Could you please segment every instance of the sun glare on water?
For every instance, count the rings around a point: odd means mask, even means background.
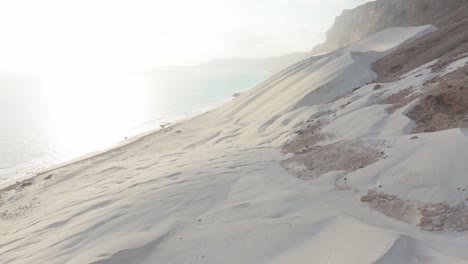
[[[82,153],[87,150],[105,147],[122,139],[128,135],[122,134],[134,123],[134,119],[140,117],[146,113],[145,109],[148,98],[145,94],[148,83],[142,76],[137,75],[123,74],[117,77],[98,74],[86,74],[86,76],[80,75],[56,76],[52,78],[44,77],[41,82],[42,88],[45,92],[43,96],[43,113],[49,137],[51,142],[55,142],[56,147],[76,153]]]

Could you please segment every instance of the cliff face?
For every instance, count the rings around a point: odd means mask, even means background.
[[[430,33],[416,40],[399,47],[392,53],[380,59],[373,64],[373,70],[379,75],[378,82],[390,82],[398,80],[404,74],[422,65],[438,59],[437,63],[431,67],[434,71],[439,71],[448,64],[464,56],[468,53],[468,5],[464,5],[453,12],[449,13],[441,23],[439,30]]]
[[[317,54],[330,51],[350,44],[389,27],[404,27],[431,24],[439,27],[444,23],[446,15],[455,10],[468,3],[468,0],[379,0],[370,2],[351,10],[344,10],[342,14],[336,18],[334,25],[327,31],[327,37],[326,42],[315,47],[312,51],[313,54]]]

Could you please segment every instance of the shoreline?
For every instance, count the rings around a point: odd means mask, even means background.
[[[143,118],[134,118],[134,121],[125,123],[121,118],[119,112],[113,112],[115,119],[124,125],[119,126],[111,131],[89,131],[90,140],[78,134],[74,137],[68,135],[80,130],[89,122],[78,123],[71,133],[67,130],[58,130],[54,127],[50,128],[46,125],[33,126],[24,121],[18,128],[30,126],[32,132],[24,136],[17,136],[18,140],[9,134],[4,139],[1,144],[4,150],[4,158],[0,171],[0,188],[13,184],[18,181],[23,181],[45,173],[56,168],[84,159],[88,158],[129,143],[136,139],[160,130],[160,125],[167,123],[176,124],[213,110],[233,99],[233,93],[244,92],[263,82],[265,77],[260,77],[256,74],[245,75],[249,82],[237,84],[237,80],[233,82],[232,88],[221,89],[212,96],[208,96],[203,100],[190,100],[187,106],[179,107],[178,105],[165,107],[167,110],[151,110]],[[57,132],[64,136],[60,141],[55,139]],[[30,139],[37,143],[28,145],[24,142]],[[212,84],[207,82],[203,82],[208,91]],[[83,146],[76,144],[77,139],[84,142]],[[54,125],[59,128],[63,126],[64,122]],[[181,96],[173,95],[176,99]],[[183,101],[174,99],[175,102]],[[109,114],[108,118],[114,119]],[[228,79],[232,75],[226,75]],[[240,70],[233,70],[234,73]]]
[[[230,101],[225,101],[209,110],[176,120],[163,127],[156,128],[127,138],[118,142],[112,146],[107,148],[90,152],[79,156],[70,160],[62,162],[58,164],[50,166],[37,172],[30,171],[26,172],[24,176],[2,182],[0,182],[0,192],[11,190],[26,183],[34,181],[38,177],[42,176],[56,170],[95,158],[108,154],[114,151],[118,151],[144,140],[145,138],[153,136],[159,133],[164,133],[172,130],[177,126],[194,119],[205,115],[221,107]],[[30,176],[26,175],[30,173],[35,175]],[[232,101],[236,97],[231,97]],[[254,88],[254,87],[247,89],[248,90]]]

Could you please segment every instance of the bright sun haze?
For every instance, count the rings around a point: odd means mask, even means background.
[[[89,70],[118,69],[146,69],[159,66],[196,64],[213,58],[234,56],[251,57],[279,56],[289,52],[308,51],[316,44],[324,40],[325,30],[333,23],[334,17],[340,13],[343,8],[350,8],[367,1],[363,0],[291,0],[262,0],[258,1],[238,0],[234,1],[222,0],[188,0],[160,1],[138,0],[134,1],[88,0],[74,1],[52,0],[37,1],[31,0],[17,0],[0,2],[0,34],[2,38],[0,45],[0,70],[43,71],[55,71],[63,69]]]
[[[342,263],[468,264],[468,0],[0,0],[0,264],[277,264]]]
[[[261,0],[257,1],[239,0],[174,0],[170,1],[154,0],[42,0],[0,1],[0,125],[0,180],[13,174],[21,176],[23,172],[65,161],[90,152],[110,147],[126,138],[158,128],[160,124],[177,120],[205,111],[230,99],[233,94],[255,86],[269,76],[265,69],[234,71],[210,68],[203,70],[194,66],[213,59],[235,57],[257,58],[279,56],[294,52],[307,52],[324,40],[325,32],[344,8],[350,8],[368,0]]]

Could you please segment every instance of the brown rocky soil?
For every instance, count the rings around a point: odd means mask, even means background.
[[[417,94],[413,94],[414,90],[415,89],[411,87],[403,90],[401,90],[397,93],[391,95],[377,102],[379,104],[389,104],[393,105],[386,111],[392,112],[391,113],[403,107],[417,98],[418,96]]]
[[[358,139],[354,140],[345,140],[322,146],[314,145],[309,143],[305,143],[308,148],[304,150],[302,147],[291,150],[300,154],[298,154],[280,163],[286,170],[300,179],[307,180],[317,178],[326,173],[334,171],[344,171],[351,172],[363,168],[372,164],[384,157],[384,152],[378,150],[367,144],[361,140]]]
[[[359,139],[351,140],[343,140],[335,143],[324,145],[318,145],[321,142],[334,136],[323,132],[321,128],[324,124],[319,121],[310,120],[305,123],[301,129],[296,132],[296,136],[289,142],[283,146],[283,154],[292,153],[296,155],[281,162],[282,167],[291,174],[301,179],[306,180],[317,178],[328,172],[337,171],[344,171],[351,172],[367,166],[376,162],[384,157],[384,152],[378,150]]]
[[[426,93],[422,94],[422,98],[420,102],[406,114],[410,118],[416,122],[416,127],[412,133],[434,132],[454,128],[468,128],[468,64],[458,70],[440,77],[435,78],[431,82],[426,84],[426,86],[431,86]]]
[[[361,197],[361,201],[368,204],[371,208],[376,210],[391,218],[408,223],[412,222],[411,218],[415,216],[419,217],[419,221],[418,225],[422,230],[431,231],[440,231],[446,229],[455,230],[461,232],[468,230],[468,209],[463,202],[461,202],[455,206],[451,206],[444,202],[436,203],[424,203],[416,201],[402,199],[395,195],[388,194],[371,189],[367,194]]]
[[[461,232],[468,230],[468,210],[464,203],[460,202],[457,206],[450,206],[445,203],[426,203],[421,207],[419,208],[421,215],[420,221],[418,225],[421,229],[428,231],[439,231],[445,229],[450,229],[455,230]]]
[[[372,69],[378,74],[377,82],[389,82],[397,80],[404,74],[429,62],[439,59],[438,63],[432,67],[434,71],[439,71],[449,63],[461,58],[468,56],[468,4],[465,4],[460,7],[446,16],[440,23],[441,24],[439,30],[428,34],[416,40],[400,46],[397,50],[375,62]]]
[[[418,205],[415,203],[408,200],[401,199],[395,195],[386,194],[382,192],[378,192],[375,190],[369,190],[367,194],[361,197],[361,201],[368,204],[371,208],[376,210],[382,213],[387,216],[400,221],[411,223],[414,216],[418,214]]]
[[[283,153],[288,154],[286,153],[290,153],[299,154],[304,153],[315,146],[319,142],[331,137],[331,136],[321,132],[321,123],[319,122],[309,121],[307,125],[301,129],[296,132],[297,136],[291,141],[286,144],[283,148]]]

